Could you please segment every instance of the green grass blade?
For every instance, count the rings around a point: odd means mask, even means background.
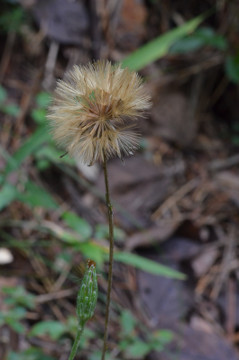
[[[186,35],[194,31],[205,18],[207,16],[204,14],[199,16],[172,30],[158,37],[140,48],[127,57],[122,61],[122,66],[127,67],[132,70],[136,70],[137,71],[156,60],[157,60],[166,55],[169,49],[172,45],[174,43]]]
[[[65,212],[62,217],[63,219],[69,227],[81,235],[81,236],[84,240],[88,240],[91,237],[92,233],[92,229],[90,225],[87,221],[80,217],[76,214],[72,212],[68,211],[69,212]]]
[[[21,193],[18,194],[18,200],[22,201],[24,203],[28,204],[31,208],[37,207],[41,207],[45,209],[49,209],[56,210],[58,207],[58,205],[49,192],[43,188],[34,183],[35,182],[28,181],[25,185],[25,191]]]
[[[115,252],[114,257],[115,260],[122,262],[126,264],[134,266],[134,267],[139,269],[153,274],[182,280],[186,279],[186,276],[184,274],[172,269],[168,267],[155,262],[155,261],[151,260],[135,254],[126,252]]]
[[[4,184],[0,191],[0,211],[4,209],[7,206],[13,201],[17,198],[17,191],[13,185],[9,184]]]
[[[10,161],[8,162],[5,173],[7,174],[19,168],[23,161],[30,155],[41,145],[50,138],[49,131],[48,131],[46,126],[40,126],[26,141],[13,155]]]

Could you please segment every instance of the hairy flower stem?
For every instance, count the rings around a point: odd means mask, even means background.
[[[114,244],[114,238],[113,219],[113,215],[112,206],[110,198],[109,185],[108,179],[107,162],[106,156],[104,155],[103,169],[104,169],[105,188],[106,192],[105,195],[106,203],[108,210],[109,235],[109,262],[108,281],[107,298],[106,309],[105,322],[104,337],[104,341],[102,355],[101,360],[104,360],[107,348],[108,328],[109,320],[110,306],[111,298],[112,280],[113,266]]]
[[[68,360],[73,360],[75,356],[76,355],[80,340],[81,336],[83,332],[84,327],[82,326],[80,326],[77,330],[77,332],[75,340]]]

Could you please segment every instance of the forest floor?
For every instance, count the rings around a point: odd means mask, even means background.
[[[239,66],[225,71],[231,63],[230,53],[235,53],[239,46],[238,21],[234,16],[239,13],[239,4],[218,1],[211,14],[200,26],[201,30],[196,37],[177,42],[176,47],[157,60],[140,69],[153,104],[145,119],[139,120],[139,128],[142,135],[141,147],[136,155],[123,160],[113,159],[109,161],[109,178],[114,211],[116,260],[114,266],[111,320],[109,332],[109,359],[188,360],[239,360],[239,270],[238,249],[239,227],[239,153],[238,86],[235,80],[239,75]],[[107,215],[104,199],[104,179],[101,165],[83,166],[55,146],[46,123],[46,112],[57,80],[75,64],[86,64],[93,59],[107,58],[115,62],[120,61],[144,44],[207,11],[214,5],[214,1],[201,2],[192,1],[189,6],[182,1],[171,2],[147,1],[70,2],[54,1],[23,1],[21,6],[5,0],[0,6],[1,47],[0,68],[0,170],[0,360],[67,360],[76,331],[75,302],[79,285],[75,281],[82,263],[91,258],[96,261],[99,286],[99,300],[94,318],[88,324],[80,347],[78,359],[100,360],[104,325],[104,308],[107,284]],[[185,280],[177,279],[178,273],[185,274]],[[229,51],[222,49],[227,41]]]

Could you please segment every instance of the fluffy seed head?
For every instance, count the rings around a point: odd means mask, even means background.
[[[137,73],[124,69],[119,65],[113,65],[108,61],[100,61],[84,66],[74,66],[72,70],[66,73],[65,79],[58,82],[52,104],[50,107],[48,118],[52,126],[54,138],[59,144],[64,146],[69,153],[88,165],[92,164],[98,160],[102,161],[116,155],[120,157],[132,154],[138,145],[138,135],[133,128],[135,124],[135,119],[143,115],[143,111],[150,107],[150,100],[143,89],[142,80]]]

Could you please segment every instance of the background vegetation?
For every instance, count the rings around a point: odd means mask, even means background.
[[[101,170],[99,166],[86,168],[67,156],[53,143],[46,119],[46,114],[56,79],[75,63],[84,63],[97,58],[109,58],[141,73],[145,78],[153,100],[152,113],[140,123],[143,138],[140,151],[136,158],[125,159],[125,165],[116,160],[111,161],[112,192],[115,200],[116,242],[114,289],[109,359],[200,359],[204,360],[237,359],[238,333],[239,320],[237,316],[238,286],[238,163],[239,126],[237,106],[238,100],[239,65],[238,3],[234,1],[207,1],[202,4],[195,1],[186,4],[182,1],[120,1],[118,7],[111,1],[68,2],[54,1],[30,3],[4,0],[0,5],[1,52],[0,73],[1,84],[0,91],[0,272],[0,358],[4,360],[40,360],[67,359],[76,330],[75,300],[83,265],[88,257],[96,261],[100,291],[96,314],[83,335],[79,359],[99,360],[103,334],[108,242]],[[201,344],[199,349],[193,345],[196,340]],[[74,12],[79,22],[74,22]]]

